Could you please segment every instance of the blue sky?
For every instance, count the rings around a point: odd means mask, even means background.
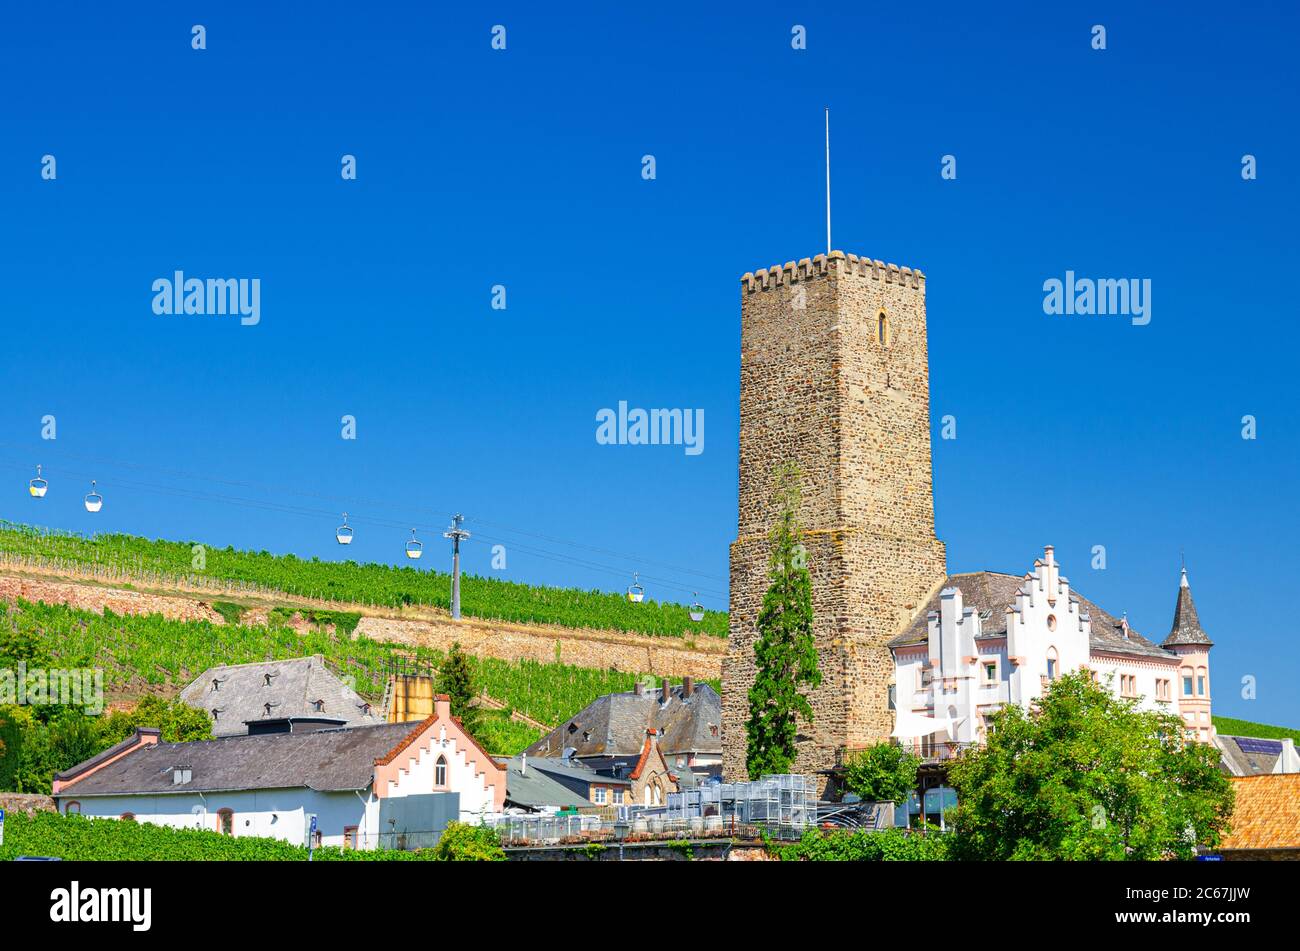
[[[1300,649],[1284,614],[1297,590],[1297,424],[1290,395],[1298,333],[1290,287],[1297,242],[1295,13],[1284,4],[1133,10],[1123,4],[861,6],[751,3],[743,14],[696,5],[447,8],[320,3],[287,11],[251,4],[140,3],[116,9],[54,2],[0,10],[0,270],[5,328],[0,470],[11,483],[0,517],[337,557],[331,531],[346,507],[358,531],[353,557],[394,561],[411,524],[428,540],[457,509],[468,515],[467,568],[489,573],[489,544],[507,544],[508,578],[617,589],[640,567],[650,595],[725,606],[727,547],[735,532],[740,274],[823,250],[822,106],[832,108],[835,246],[927,272],[937,521],[953,570],[1024,571],[1050,542],[1076,588],[1156,638],[1169,628],[1182,549],[1213,650],[1216,712],[1294,725]],[[260,278],[261,323],[153,314],[151,283],[179,268],[191,276]],[[1152,280],[1152,322],[1044,315],[1042,283],[1065,273]],[[705,410],[705,449],[596,445],[595,412],[618,404]],[[21,488],[35,462],[46,464],[55,487],[37,510]],[[93,476],[109,501],[94,520],[78,504]],[[958,439],[937,439],[938,418],[956,416]],[[40,440],[42,415],[58,418],[58,440]],[[341,415],[357,416],[358,439],[340,439]],[[1090,49],[1091,25],[1107,26],[1107,50]],[[342,155],[357,156],[357,181],[341,180]],[[1242,181],[1241,157],[1257,156],[1258,180]],[[207,50],[190,49],[194,23],[207,26]],[[940,179],[942,155],[957,157],[957,180]],[[792,25],[807,27],[807,50],[791,50]],[[492,285],[507,286],[507,309],[490,308]],[[1244,414],[1257,416],[1258,439],[1240,438]],[[1107,546],[1107,570],[1089,568],[1095,544]],[[656,156],[657,180],[640,178],[642,155]],[[489,48],[496,23],[507,26],[507,50]],[[44,154],[56,156],[58,179],[41,180]],[[1257,700],[1238,696],[1245,675],[1257,677]]]

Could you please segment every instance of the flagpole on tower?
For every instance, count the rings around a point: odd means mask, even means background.
[[[829,107],[825,108],[825,124],[826,134],[825,143],[826,165],[826,218],[827,240],[827,256],[829,257],[832,249],[831,232],[831,212],[830,201],[831,197],[830,184],[830,159],[829,136]]]

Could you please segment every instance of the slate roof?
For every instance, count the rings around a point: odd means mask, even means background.
[[[180,699],[190,706],[205,710],[213,719],[213,733],[218,737],[247,733],[247,722],[301,717],[314,719],[329,718],[349,726],[384,722],[376,712],[365,713],[367,702],[327,668],[323,657],[316,655],[277,661],[237,665],[222,665],[211,667],[181,691]],[[323,701],[322,709],[317,710],[316,701]],[[214,681],[218,681],[218,689],[213,689]],[[271,678],[269,687],[266,681],[267,674]],[[267,703],[272,705],[268,714]]]
[[[1171,631],[1163,642],[1163,646],[1184,645],[1202,645],[1208,647],[1213,646],[1212,642],[1201,626],[1187,579],[1185,567],[1182,572]]]
[[[507,758],[497,758],[497,762],[506,767],[506,804],[537,810],[544,807],[569,808],[589,808],[592,804],[587,798],[580,796],[552,778],[546,772],[534,768],[531,763],[525,764],[520,757]]]
[[[981,639],[1006,636],[1006,613],[1024,582],[1024,576],[987,571],[949,575],[940,588],[914,616],[906,628],[889,642],[889,647],[894,648],[926,643],[928,639],[928,613],[940,611],[941,590],[954,587],[961,590],[964,606],[974,609],[981,617]],[[1079,612],[1090,614],[1091,628],[1090,649],[1134,655],[1171,659],[1173,655],[1139,633],[1130,626],[1127,639],[1122,632],[1121,622],[1093,602],[1071,589],[1070,599],[1079,605]]]
[[[1230,831],[1223,837],[1221,850],[1260,849],[1300,849],[1300,774],[1287,774],[1235,777],[1231,778],[1236,797],[1235,807],[1230,822]]]
[[[658,730],[659,746],[665,758],[688,752],[721,754],[721,698],[709,684],[696,683],[691,696],[686,699],[683,685],[671,686],[667,705],[660,703],[661,689],[647,690],[639,696],[635,691],[610,694],[600,697],[525,750],[531,756],[559,757],[571,746],[580,758],[599,755],[640,757],[649,728]]]
[[[1221,753],[1224,769],[1232,776],[1246,776],[1295,771],[1295,754],[1293,750],[1288,753],[1288,745],[1284,740],[1275,738],[1257,738],[1215,733],[1214,743]]]
[[[232,736],[206,741],[155,744],[142,747],[65,788],[59,798],[72,799],[103,795],[183,793],[308,787],[320,791],[361,790],[370,786],[376,762],[405,740],[412,729],[412,723],[385,724],[320,730],[315,732]],[[182,785],[173,784],[172,771],[177,766],[191,769],[192,781]],[[80,766],[67,772],[75,775]]]

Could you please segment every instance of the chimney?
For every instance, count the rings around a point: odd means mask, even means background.
[[[448,695],[443,694],[439,694],[434,696],[434,712],[436,719],[441,720],[450,719],[451,715],[450,708],[450,699]]]
[[[692,697],[694,688],[693,677],[689,676],[683,677],[683,699],[688,699]]]
[[[526,776],[526,766],[527,756],[526,752],[521,754],[520,761],[520,772],[521,776]]]
[[[670,681],[666,676],[662,681],[661,692],[661,703],[666,704],[670,701]]]

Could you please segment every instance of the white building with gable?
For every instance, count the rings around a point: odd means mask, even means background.
[[[1030,571],[1021,577],[991,572],[952,575],[904,632],[889,642],[895,665],[891,699],[897,720],[893,737],[926,759],[944,760],[969,745],[984,742],[988,714],[1009,702],[1027,707],[1044,694],[1051,682],[1067,671],[1085,670],[1120,697],[1133,699],[1139,708],[1180,715],[1188,736],[1207,743],[1213,739],[1208,653],[1212,643],[1201,628],[1183,569],[1171,632],[1159,646],[1074,591],[1059,570],[1051,545]]]

